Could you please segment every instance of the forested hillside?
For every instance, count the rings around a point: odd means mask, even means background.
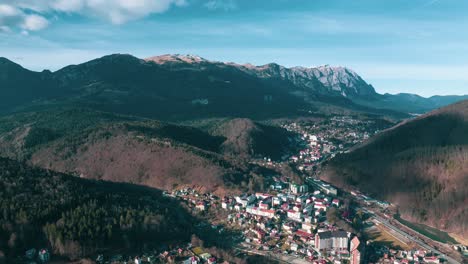
[[[51,247],[54,253],[72,258],[92,254],[95,250],[140,248],[150,245],[154,246],[189,240],[194,221],[177,203],[163,197],[160,191],[138,186],[82,179],[37,168],[32,168],[18,162],[0,158],[0,251],[7,256],[22,255],[27,248]]]
[[[468,183],[468,101],[463,101],[401,124],[378,135],[365,144],[348,153],[337,157],[330,163],[324,175],[326,179],[341,186],[355,186],[367,192],[397,204],[403,217],[410,220],[427,224],[447,231],[460,233],[468,236],[468,191],[466,187]]]
[[[283,129],[258,124],[248,119],[220,121],[210,129],[201,129],[191,126],[167,123],[148,119],[118,115],[81,108],[59,108],[42,111],[20,113],[0,118],[0,156],[25,161],[30,164],[86,178],[141,184],[155,188],[168,189],[184,185],[202,187],[206,190],[223,192],[234,191],[257,184],[250,173],[256,170],[243,157],[250,157],[256,155],[280,158],[283,152],[288,150],[290,133]]]

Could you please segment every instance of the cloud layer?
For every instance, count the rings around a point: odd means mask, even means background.
[[[49,25],[48,17],[52,14],[57,13],[75,13],[83,15],[102,18],[114,24],[122,24],[126,22],[144,17],[154,13],[162,13],[168,10],[173,6],[183,6],[187,4],[186,0],[4,0],[0,5],[0,32],[8,32],[18,28],[24,31],[35,31],[43,29]]]

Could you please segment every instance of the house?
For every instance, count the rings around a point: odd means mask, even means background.
[[[282,224],[282,229],[286,232],[292,233],[295,229],[296,229],[294,224],[290,222],[286,222]]]
[[[312,240],[314,236],[312,236],[314,235],[303,230],[297,230],[296,233],[296,235],[302,239],[304,239],[306,241]]]
[[[245,207],[255,202],[256,198],[255,195],[249,195],[251,196],[245,195],[241,196],[236,196],[235,198],[236,202],[240,204],[244,207]]]
[[[308,233],[311,234],[312,234],[314,229],[315,229],[315,225],[314,225],[309,222],[310,223],[305,222],[303,223],[302,224],[302,230],[303,230]]]
[[[228,210],[232,210],[234,208],[233,204],[234,206],[234,200],[232,199],[223,199],[223,201],[221,203],[221,207],[224,209]]]
[[[272,218],[274,217],[276,213],[275,210],[269,210],[256,207],[250,206],[249,205],[246,209],[246,212],[251,214],[256,215],[263,216],[268,218]]]
[[[325,211],[327,210],[327,206],[321,203],[318,203],[314,204],[314,209],[317,211],[321,211],[321,210]]]
[[[237,204],[234,206],[234,210],[239,211],[243,208],[241,204]]]
[[[302,212],[293,210],[288,210],[287,213],[287,217],[292,219],[298,221],[300,220],[302,216]]]
[[[259,199],[264,199],[272,197],[272,195],[264,193],[260,193],[258,191],[255,195],[256,198]]]
[[[440,263],[440,261],[438,257],[436,256],[427,256],[423,258],[424,262],[427,263],[436,263],[436,264]]]
[[[339,207],[340,203],[341,202],[337,199],[333,199],[332,201],[332,205],[336,205],[334,206]]]
[[[302,208],[302,205],[299,203],[298,203],[293,206],[293,210],[297,212],[300,212]]]
[[[297,251],[299,247],[298,244],[294,243],[291,243],[290,248],[291,251]]]
[[[199,210],[203,211],[207,209],[206,206],[205,202],[203,201],[199,202],[196,203],[196,208]]]
[[[228,203],[224,201],[221,203],[221,207],[224,209],[228,209]]]

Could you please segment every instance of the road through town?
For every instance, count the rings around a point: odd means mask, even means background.
[[[399,228],[390,223],[388,220],[374,213],[374,212],[364,208],[365,211],[370,214],[378,221],[382,224],[389,229],[402,236],[410,240],[425,249],[433,252],[441,256],[445,259],[450,263],[458,264],[462,264],[460,262],[432,247],[417,237],[415,237],[403,231]]]

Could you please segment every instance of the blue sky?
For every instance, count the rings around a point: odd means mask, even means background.
[[[213,60],[260,64],[274,62],[287,66],[314,66],[326,64],[345,66],[353,69],[382,93],[408,92],[428,96],[436,94],[468,94],[468,1],[460,0],[233,0],[0,0],[0,54],[30,69],[37,70],[47,69],[56,70],[68,64],[74,64],[112,53],[129,53],[142,58],[169,53],[194,54]]]

